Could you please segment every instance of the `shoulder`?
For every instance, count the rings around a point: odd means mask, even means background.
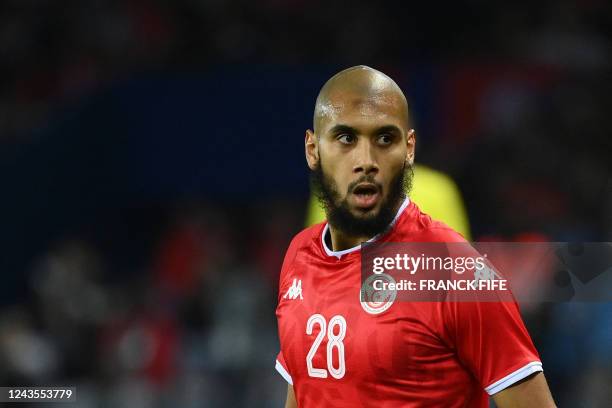
[[[284,269],[295,260],[298,253],[305,250],[314,250],[314,249],[324,227],[325,223],[320,223],[307,227],[294,236],[291,241],[286,252],[283,264],[283,269]]]
[[[405,212],[399,220],[396,230],[398,237],[401,241],[424,242],[468,242],[461,234],[440,221],[432,219],[429,215],[421,211],[416,203],[411,202]]]
[[[430,241],[437,242],[468,242],[461,234],[440,221],[432,220],[431,226],[423,232],[430,238]]]
[[[288,250],[297,250],[301,248],[308,247],[319,238],[324,227],[325,223],[323,222],[308,227],[304,229],[295,235],[290,242]]]

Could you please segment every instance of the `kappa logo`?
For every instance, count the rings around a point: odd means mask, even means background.
[[[283,297],[283,299],[296,299],[299,297],[300,301],[301,300],[303,299],[302,292],[302,285],[301,280],[294,278],[291,286],[287,291]]]

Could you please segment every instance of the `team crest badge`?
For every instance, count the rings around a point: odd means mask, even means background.
[[[374,281],[381,281],[375,286],[380,287],[382,282],[391,283],[395,283],[395,280],[390,275],[384,274],[375,274],[370,276],[363,282],[360,294],[360,302],[363,309],[368,313],[374,315],[379,314],[389,309],[395,300],[397,294],[396,290],[376,290],[374,287]]]

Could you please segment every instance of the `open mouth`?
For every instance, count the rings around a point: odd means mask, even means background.
[[[380,196],[380,192],[378,187],[374,184],[368,183],[361,183],[354,188],[352,192],[354,196],[356,206],[360,208],[366,209],[374,206],[377,202]]]

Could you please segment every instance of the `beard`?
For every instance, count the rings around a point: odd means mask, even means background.
[[[343,233],[350,236],[363,236],[372,237],[386,231],[390,226],[402,201],[411,190],[413,177],[413,166],[405,162],[401,169],[392,177],[388,192],[385,197],[381,184],[375,181],[373,176],[363,176],[348,185],[346,195],[342,198],[334,181],[323,172],[320,160],[316,167],[310,174],[311,187],[320,203],[325,210],[329,224]],[[351,212],[348,200],[349,195],[357,185],[364,182],[376,184],[383,199],[379,211],[374,214],[357,217]]]

